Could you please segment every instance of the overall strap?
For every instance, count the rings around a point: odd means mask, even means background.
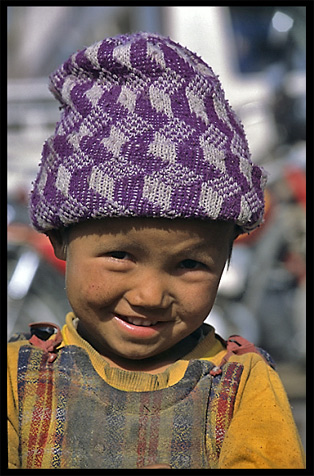
[[[28,340],[30,344],[45,351],[45,358],[48,363],[53,363],[57,356],[57,349],[60,345],[62,341],[62,336],[61,331],[58,325],[48,322],[36,322],[29,324],[30,331],[23,333],[17,333],[11,336],[9,342],[12,342],[22,340]]]
[[[228,362],[218,367],[213,367],[209,373],[212,377],[212,382],[207,413],[208,417],[206,433],[207,445],[210,449],[209,454],[210,462],[212,469],[217,466],[224,439],[233,417],[235,402],[240,381],[243,370],[243,365],[237,362]]]
[[[218,462],[223,442],[233,416],[235,400],[243,369],[243,365],[237,362],[229,362],[231,355],[242,355],[248,353],[256,353],[262,357],[268,365],[270,365],[275,371],[276,365],[269,353],[263,349],[256,346],[246,339],[238,335],[231,335],[226,342],[220,336],[216,335],[226,348],[227,352],[218,365],[212,368],[209,373],[213,377],[213,381],[211,391],[211,397],[209,401],[209,413],[210,423],[208,431],[209,436],[208,440],[212,446],[210,453],[215,458],[212,462],[215,466]]]
[[[214,367],[210,372],[213,376],[221,374],[223,365],[225,365],[228,361],[232,355],[242,355],[248,353],[255,353],[261,356],[266,363],[276,370],[276,365],[274,361],[268,352],[261,348],[256,346],[252,343],[246,339],[241,336],[237,335],[233,335],[229,337],[227,341],[226,341],[216,334],[216,336],[223,344],[226,348],[227,352],[219,364],[219,365]]]

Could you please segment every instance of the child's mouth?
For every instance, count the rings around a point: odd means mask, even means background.
[[[156,320],[154,321],[149,320],[145,318],[143,318],[128,316],[118,315],[120,314],[115,313],[116,317],[125,321],[133,325],[138,326],[148,327],[155,326],[159,321]]]
[[[118,327],[122,332],[127,334],[132,337],[138,339],[146,339],[155,338],[160,332],[163,327],[163,322],[155,320],[154,321],[144,317],[126,316],[114,313],[114,318]]]

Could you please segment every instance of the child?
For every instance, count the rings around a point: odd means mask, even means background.
[[[243,128],[224,96],[219,80],[199,57],[169,39],[155,34],[139,33],[106,39],[72,55],[51,77],[51,91],[61,103],[62,115],[55,132],[44,145],[40,170],[31,195],[30,212],[33,225],[38,231],[48,234],[57,256],[67,262],[66,289],[73,313],[68,314],[62,331],[47,323],[31,325],[31,335],[9,343],[9,398],[9,468],[87,469],[96,468],[171,468],[175,469],[220,468],[304,468],[304,455],[286,395],[269,355],[237,336],[225,341],[203,322],[212,308],[223,269],[237,235],[253,230],[261,223],[264,209],[263,192],[266,180],[264,171],[251,162]]]

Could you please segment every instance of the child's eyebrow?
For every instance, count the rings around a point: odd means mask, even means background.
[[[113,251],[120,251],[139,252],[149,254],[149,246],[143,244],[139,241],[121,236],[122,237],[114,237],[109,241],[102,242],[100,239],[97,245],[96,252]],[[174,257],[185,257],[189,255],[199,259],[206,259],[210,258],[212,253],[217,249],[217,245],[206,241],[207,240],[202,240],[201,242],[184,244],[175,244],[171,254]],[[156,241],[153,246],[158,249],[158,241]]]
[[[130,250],[134,249],[135,250],[144,251],[145,247],[140,243],[136,241],[130,240],[123,237],[119,238],[113,238],[109,241],[102,242],[104,241],[99,240],[96,245],[99,250],[103,250],[105,248],[109,250],[114,250],[113,249],[122,251],[127,249]]]
[[[190,246],[186,248],[184,248],[176,253],[175,254],[175,255],[180,256],[189,256],[194,257],[201,260],[202,259],[207,259],[211,258],[211,250],[214,250],[213,249],[210,245],[204,244],[199,244],[201,245],[194,246]]]
[[[202,243],[197,243],[194,245],[189,245],[186,247],[182,249],[185,251],[192,251],[190,252],[199,251],[207,250],[211,247],[210,246],[209,244],[205,242],[200,242]]]

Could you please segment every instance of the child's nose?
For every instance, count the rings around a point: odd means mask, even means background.
[[[147,271],[132,280],[131,285],[128,291],[125,295],[125,297],[132,306],[142,307],[154,309],[161,308],[166,309],[171,305],[172,299],[169,291],[169,287],[165,276],[156,272]]]

